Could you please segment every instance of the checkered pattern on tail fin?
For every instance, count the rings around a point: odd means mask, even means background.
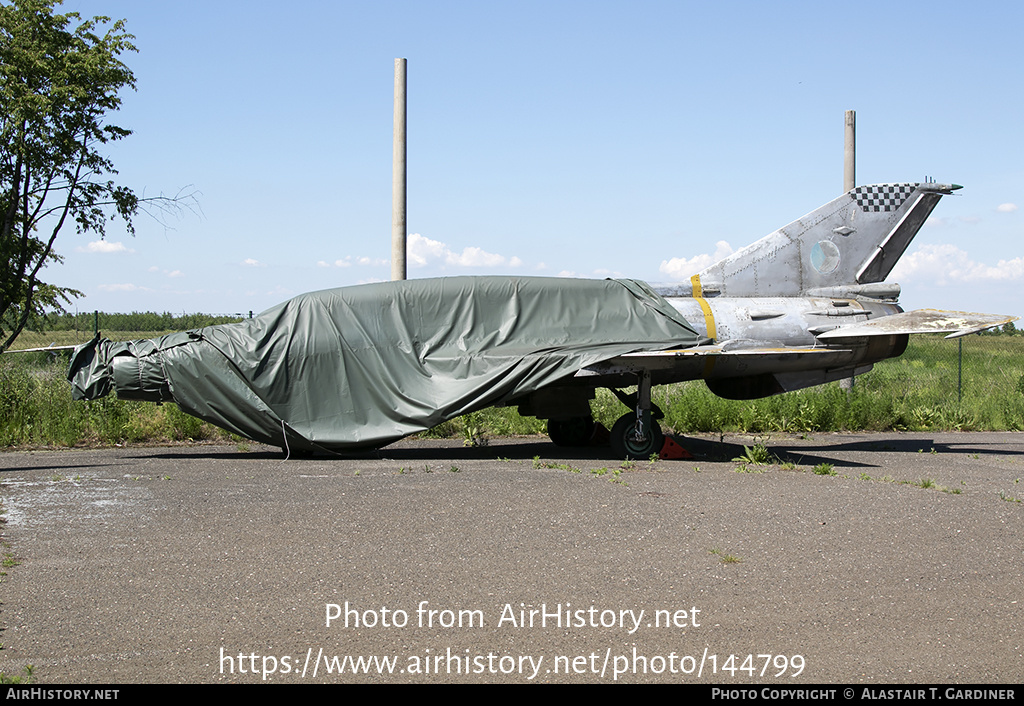
[[[852,192],[854,198],[863,211],[868,212],[893,211],[899,208],[919,185],[912,183],[904,183],[902,184],[880,184],[857,187]]]

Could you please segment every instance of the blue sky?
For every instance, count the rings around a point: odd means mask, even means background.
[[[113,121],[135,133],[110,149],[121,182],[148,196],[195,189],[201,211],[160,222],[140,215],[134,239],[115,221],[104,240],[68,231],[58,242],[65,263],[49,268],[47,279],[85,292],[73,307],[83,311],[257,312],[301,292],[390,278],[393,59],[408,58],[408,210],[410,277],[479,274],[621,276],[665,283],[767,234],[839,195],[842,188],[844,110],[857,110],[858,183],[935,180],[965,185],[959,196],[944,198],[890,279],[902,283],[904,308],[948,308],[1024,315],[1024,254],[1021,239],[1024,198],[1022,147],[1024,60],[1018,46],[1024,11],[1018,3],[622,2],[205,2],[146,3],[118,0],[66,0],[62,10],[126,19],[140,51],[125,58],[138,80]]]

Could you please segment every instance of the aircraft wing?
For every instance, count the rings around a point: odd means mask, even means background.
[[[867,322],[841,326],[816,334],[818,345],[802,346],[785,345],[783,341],[732,339],[713,345],[700,345],[660,351],[651,350],[624,354],[580,369],[573,377],[581,383],[611,387],[634,385],[639,375],[648,376],[654,385],[702,379],[715,394],[732,399],[750,399],[808,387],[865,373],[871,369],[873,362],[901,353],[890,351],[891,345],[880,354],[876,347],[863,341],[872,337],[899,336],[914,333],[951,333],[947,338],[954,338],[1002,325],[1017,318],[1012,316],[933,310],[918,310],[878,318]]]
[[[1006,324],[1019,318],[1014,316],[928,309],[921,309],[879,318],[863,323],[840,327],[818,334],[817,339],[824,340],[857,337],[902,334],[933,333],[950,333],[946,338],[956,338]]]
[[[660,351],[648,351],[626,354],[583,369],[576,373],[576,377],[581,377],[647,370],[655,371],[675,368],[685,361],[705,361],[709,363],[718,358],[759,358],[779,362],[802,359],[808,356],[819,356],[849,352],[833,348],[774,345],[768,346],[732,347],[733,341],[721,344]]]
[[[714,394],[731,399],[751,399],[803,388],[865,373],[873,366],[853,362],[850,349],[844,347],[806,346],[785,346],[780,343],[733,340],[714,345],[705,345],[673,350],[629,353],[586,367],[573,376],[582,384],[617,387],[636,384],[639,375],[649,375],[654,385],[703,379]]]
[[[31,348],[21,349],[9,349],[4,352],[13,353],[17,353],[22,352],[26,353],[31,352],[53,352],[63,350],[72,350],[79,346],[77,345],[73,345],[55,346],[51,345],[51,346]]]

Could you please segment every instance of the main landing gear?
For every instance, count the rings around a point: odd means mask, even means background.
[[[549,436],[556,445],[566,447],[581,447],[589,445],[594,434],[595,422],[591,416],[577,416],[567,419],[549,419],[547,429]]]

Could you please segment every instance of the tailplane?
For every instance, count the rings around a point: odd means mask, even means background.
[[[904,183],[871,185],[858,187],[749,246],[734,253],[692,278],[693,295],[705,297],[781,297],[846,292],[850,297],[860,293],[866,296],[896,299],[898,285],[881,285],[942,196],[961,188],[957,184]]]

